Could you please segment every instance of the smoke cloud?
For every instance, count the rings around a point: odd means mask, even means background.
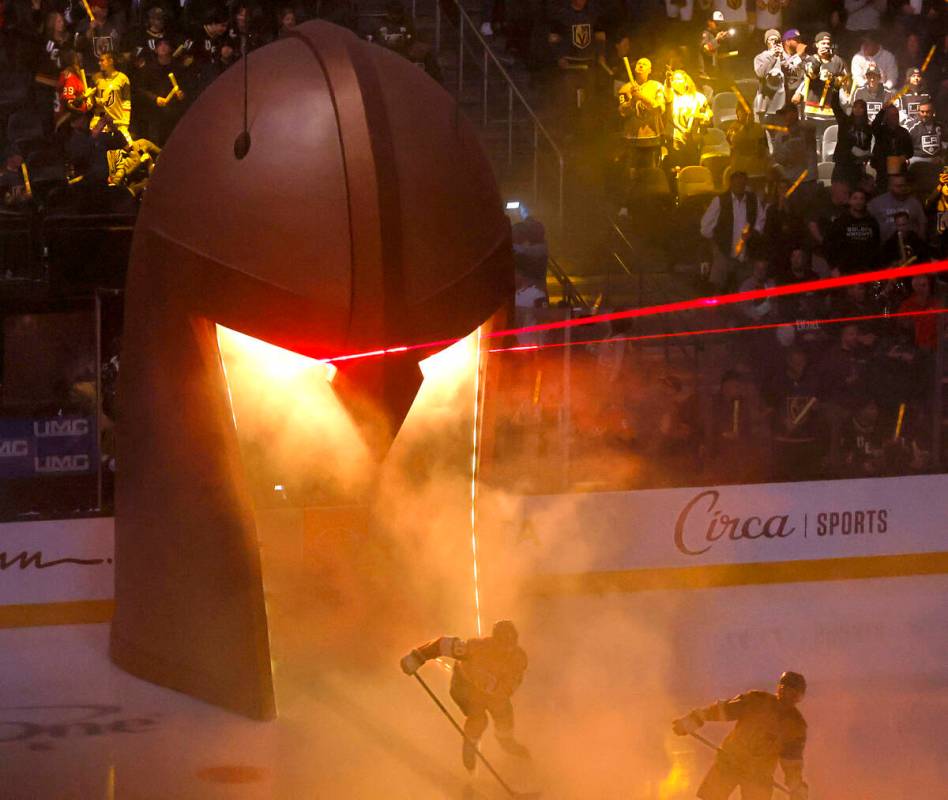
[[[377,466],[336,398],[321,364],[280,368],[268,350],[262,354],[271,371],[260,377],[260,351],[221,344],[250,482],[261,487],[258,517],[280,719],[277,738],[291,765],[278,776],[277,795],[376,798],[504,797],[504,791],[483,768],[469,781],[460,763],[460,737],[414,680],[401,674],[397,660],[412,648],[438,635],[476,636],[478,607],[485,634],[496,618],[514,619],[531,663],[515,701],[517,737],[533,751],[532,761],[521,762],[502,753],[488,728],[481,749],[511,786],[552,798],[621,798],[625,800],[690,799],[714,755],[696,741],[672,735],[669,721],[692,708],[754,688],[772,690],[780,671],[792,669],[806,673],[811,687],[801,709],[811,725],[806,768],[812,796],[838,799],[940,797],[948,776],[941,726],[948,707],[944,614],[945,576],[625,593],[540,592],[534,580],[535,551],[544,545],[544,531],[572,514],[575,496],[561,495],[533,531],[524,529],[516,480],[478,483],[475,521],[478,596],[475,602],[471,507],[476,387],[478,342],[474,335],[424,364],[425,384],[382,466]],[[449,665],[432,661],[420,673],[459,721],[462,716],[448,696]],[[583,452],[603,475],[631,468],[620,447]],[[594,416],[599,402],[575,380],[571,400]],[[570,561],[592,563],[595,555],[576,529]],[[299,493],[283,502],[272,486],[274,474]],[[709,724],[702,733],[719,742],[730,726]],[[547,452],[542,469],[556,469],[556,452]],[[504,435],[495,418],[485,425],[495,436]],[[477,408],[480,420],[491,414],[490,403]],[[601,378],[607,363],[589,368]]]

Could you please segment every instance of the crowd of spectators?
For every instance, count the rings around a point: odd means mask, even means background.
[[[499,416],[502,433],[497,435],[499,462],[521,477],[514,479],[533,491],[549,491],[568,472],[570,484],[598,485],[613,489],[873,477],[919,474],[938,469],[932,374],[936,327],[933,317],[884,317],[877,287],[855,285],[839,292],[742,304],[727,319],[703,317],[705,325],[723,321],[722,328],[763,325],[778,320],[799,319],[791,325],[704,336],[697,351],[664,357],[649,342],[624,343],[628,330],[591,348],[574,349],[570,371],[571,391],[564,393],[561,352],[556,348],[530,353],[513,352],[503,360],[509,386],[499,388],[504,410]],[[940,305],[928,275],[909,280],[908,294],[897,311],[927,310]],[[766,261],[756,259],[750,283],[766,285]],[[569,430],[563,430],[563,396],[570,396]],[[560,458],[564,435],[570,439],[568,471]],[[877,317],[866,322],[826,322],[853,317]],[[553,454],[553,462],[538,456]]]
[[[607,136],[616,146],[602,148],[608,179],[605,189],[633,237],[647,228],[648,212],[674,204],[681,228],[665,238],[676,253],[690,236],[698,245],[688,254],[707,293],[758,288],[928,261],[948,250],[948,178],[941,118],[948,114],[948,14],[943,3],[922,0],[667,0],[664,5],[636,0],[550,0],[544,3],[484,4],[481,32],[493,46],[550,78],[556,131],[566,143]],[[80,211],[133,210],[165,142],[189,103],[248,51],[284,36],[298,21],[318,17],[344,24],[439,76],[438,62],[417,37],[402,5],[394,1],[369,29],[348,0],[285,3],[97,0],[0,0],[0,198],[6,211],[52,208]],[[685,413],[650,430],[651,455],[727,467],[765,477],[876,474],[890,469],[897,439],[901,469],[925,469],[931,463],[932,355],[937,346],[935,316],[883,318],[885,314],[941,308],[942,288],[936,280],[916,279],[741,305],[724,322],[737,328],[791,322],[791,326],[733,335],[708,411],[700,418]],[[547,249],[542,227],[528,221],[515,228],[519,316],[530,316],[545,300],[542,275]],[[672,407],[680,406],[688,381],[671,374],[660,383]],[[898,434],[870,447],[869,426],[895,430],[890,419],[899,419]],[[828,318],[867,317],[850,325],[825,323]],[[678,432],[660,446],[664,431]]]
[[[765,51],[754,58],[758,86],[752,114],[738,114],[729,132],[755,130],[763,159],[752,172],[732,157],[725,191],[714,197],[701,220],[701,233],[711,252],[708,276],[712,291],[749,290],[927,262],[946,255],[942,197],[948,183],[944,137],[935,109],[946,107],[948,40],[943,31],[941,7],[924,8],[913,24],[904,8],[893,10],[892,28],[918,41],[898,58],[880,45],[879,16],[855,32],[841,31],[845,58],[833,54],[833,36],[823,31],[814,36],[815,58],[802,49],[797,29],[785,32],[777,43],[774,30],[765,35]],[[942,376],[936,371],[937,315],[901,316],[944,308],[944,285],[930,275],[856,285],[841,291],[741,304],[733,321],[737,326],[793,322],[794,326],[739,335],[732,350],[735,363],[747,368],[724,371],[707,441],[708,451],[725,480],[745,480],[757,474],[779,479],[870,476],[924,471],[939,461],[936,413]],[[782,79],[787,102],[772,114],[766,97]],[[794,55],[801,60],[800,85],[793,87]]]
[[[299,22],[319,17],[357,30],[360,24],[355,5],[348,0],[231,0],[227,3],[203,0],[0,0],[0,211],[8,213],[52,209],[70,212],[135,212],[135,198],[139,197],[170,133],[187,108],[215,78],[242,58],[243,54],[282,37]],[[436,72],[430,49],[414,41],[412,27],[400,2],[390,2],[384,16],[374,15],[358,32]]]
[[[948,119],[948,16],[944,3],[804,0],[669,0],[662,9],[643,4],[598,6],[591,0],[561,0],[536,19],[531,56],[553,75],[561,133],[583,140],[604,128],[612,138],[607,187],[629,238],[662,226],[675,263],[694,261],[698,291],[707,294],[758,289],[931,261],[948,255],[946,141],[940,119]],[[928,276],[875,282],[840,290],[744,303],[696,323],[703,327],[756,328],[720,336],[725,355],[704,361],[701,377],[673,371],[647,386],[634,386],[635,400],[615,401],[610,392],[587,406],[588,420],[573,392],[580,440],[588,434],[591,453],[606,441],[614,451],[647,457],[648,468],[635,472],[634,485],[860,477],[921,472],[938,464],[935,437],[939,375],[935,375],[938,314],[944,306],[944,283]],[[652,411],[642,411],[649,391],[658,398]],[[697,243],[683,257],[682,239]]]
[[[857,284],[842,290],[739,304],[734,313],[734,327],[793,321],[793,325],[734,334],[728,350],[730,366],[723,371],[710,420],[711,429],[704,442],[709,461],[724,480],[777,479],[816,479],[828,477],[866,477],[927,471],[933,466],[934,360],[936,317],[899,316],[943,306],[934,293],[935,282],[929,275],[881,284]],[[752,289],[772,285],[766,259],[759,256],[752,261],[752,274],[741,288]],[[803,248],[793,250],[789,281],[814,278]]]

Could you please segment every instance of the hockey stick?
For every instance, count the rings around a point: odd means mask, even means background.
[[[473,745],[476,755],[500,784],[510,797],[527,799],[540,797],[540,793],[526,793],[518,792],[511,788],[501,777],[480,751],[476,743],[468,739],[462,728],[447,709],[417,672],[413,675],[425,691],[462,737],[466,741]]]
[[[744,770],[736,763],[736,759],[713,742],[698,733],[691,732],[690,735],[708,747],[714,750],[724,758],[730,766],[743,775],[752,779],[756,782],[763,784],[769,783],[772,788],[791,796],[791,791],[781,783],[765,777],[754,775]]]

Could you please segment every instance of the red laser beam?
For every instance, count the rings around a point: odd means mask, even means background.
[[[435,349],[449,346],[458,342],[461,338],[454,338],[409,345],[405,345],[327,358],[321,359],[317,359],[325,363],[330,363],[343,362],[353,360],[426,349]]]
[[[519,352],[584,345],[638,341],[729,333],[768,330],[784,327],[795,327],[801,322],[811,325],[826,325],[869,321],[881,319],[894,319],[936,315],[948,313],[948,309],[938,308],[927,310],[818,319],[814,320],[798,320],[790,322],[766,323],[744,326],[736,326],[686,331],[667,332],[620,337],[607,337],[598,339],[515,346],[489,349],[488,353],[498,353]]]
[[[913,277],[919,275],[948,271],[948,260],[925,264],[890,268],[869,272],[805,282],[789,285],[694,299],[597,315],[575,319],[558,321],[502,331],[491,332],[488,336],[495,337],[545,331],[618,320],[638,318],[654,315],[729,305],[774,297],[788,296],[844,287],[866,283]]]
[[[492,338],[555,330],[627,319],[640,318],[670,313],[719,307],[769,298],[804,294],[862,284],[939,273],[948,271],[948,259],[937,262],[885,269],[788,285],[687,300],[546,323],[486,333],[484,338]],[[320,359],[327,363],[332,363],[412,351],[445,347],[457,342],[461,338],[455,338],[400,346]],[[523,346],[526,350],[535,346]]]

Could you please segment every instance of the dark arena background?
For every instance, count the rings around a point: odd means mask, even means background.
[[[0,0],[0,405],[0,797],[5,799],[442,798],[937,800],[948,785],[946,354],[948,39],[945,4],[801,0],[610,0],[256,3]]]

